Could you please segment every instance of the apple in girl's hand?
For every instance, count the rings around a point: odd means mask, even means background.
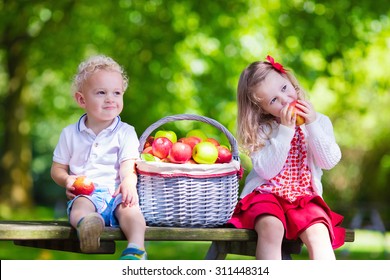
[[[193,130],[192,130],[188,132],[187,131],[186,137],[195,136],[203,140],[207,139],[207,135],[201,130],[199,129],[195,129]]]
[[[161,137],[165,137],[167,138],[173,143],[177,142],[177,136],[175,132],[170,130],[161,130],[157,131],[154,137],[155,139]]]
[[[78,176],[73,184],[73,186],[75,189],[73,192],[73,194],[78,195],[89,195],[93,192],[95,188],[93,182],[85,176]]]
[[[293,109],[293,114],[295,114],[296,114],[296,124],[297,125],[299,126],[305,123],[305,119],[301,116],[297,114],[296,113],[296,110],[299,110],[296,106],[297,101],[296,100],[292,102],[291,101],[290,105]]]
[[[203,164],[211,164],[215,163],[218,157],[218,150],[216,146],[209,142],[203,141],[199,143],[193,148],[192,158],[193,158],[195,162]]]
[[[218,151],[218,157],[216,161],[216,163],[229,163],[232,159],[232,154],[230,150],[227,147],[223,146],[219,146],[217,147]]]
[[[203,141],[214,143],[213,144],[218,147],[220,144],[215,138],[207,138]]]
[[[190,145],[185,143],[180,142],[176,142],[175,144],[174,142],[170,151],[168,159],[173,163],[186,163],[192,156],[192,149]]]
[[[192,149],[194,146],[202,141],[202,139],[198,137],[194,136],[190,136],[188,137],[181,138],[177,141],[179,142],[187,144],[191,146]]]
[[[173,144],[168,138],[164,137],[158,137],[157,139],[156,137],[152,145],[152,149],[153,155],[159,157],[160,159],[164,159],[168,156]]]

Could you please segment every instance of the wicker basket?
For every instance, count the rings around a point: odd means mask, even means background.
[[[189,114],[182,114],[162,118],[147,128],[140,138],[139,152],[141,153],[147,138],[158,127],[168,122],[184,120],[191,120],[204,122],[216,127],[226,135],[231,145],[233,158],[230,163],[218,164],[179,164],[159,162],[137,161],[138,182],[137,186],[140,202],[140,206],[148,226],[195,227],[216,227],[225,224],[232,214],[237,202],[239,181],[241,173],[237,143],[234,137],[223,125],[212,119],[201,116]]]

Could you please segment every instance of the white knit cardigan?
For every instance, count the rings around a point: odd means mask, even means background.
[[[321,178],[324,170],[328,170],[334,167],[341,159],[341,151],[335,139],[332,124],[329,118],[323,114],[317,113],[317,119],[308,125],[301,125],[308,147],[308,164],[312,174],[312,185],[316,193],[321,197],[323,192]],[[244,188],[240,196],[242,198],[253,191],[256,187],[265,183],[270,179],[276,176],[282,169],[286,161],[290,148],[290,144],[295,132],[295,130],[275,122],[272,133],[269,140],[267,140],[265,146],[259,151],[254,152],[251,156],[253,168],[247,176]]]

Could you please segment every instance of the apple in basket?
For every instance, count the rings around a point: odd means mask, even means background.
[[[74,189],[73,194],[78,195],[89,195],[93,192],[95,188],[93,182],[85,176],[78,176],[73,184]]]
[[[198,129],[195,129],[188,131],[186,135],[186,137],[195,136],[199,138],[203,141],[203,140],[207,139],[207,136],[202,130]]]
[[[168,156],[173,144],[168,138],[164,137],[158,137],[157,139],[156,137],[152,145],[152,152],[154,156],[156,156],[161,159],[165,159]]]
[[[202,140],[201,138],[194,136],[190,136],[188,137],[184,137],[179,139],[178,142],[184,143],[190,145],[192,149],[196,144],[197,144],[201,142]]]
[[[216,161],[218,157],[218,150],[216,146],[212,143],[204,141],[203,141],[199,143],[193,148],[192,158],[193,158],[195,162],[202,164],[214,164]]]
[[[173,144],[168,157],[169,161],[173,163],[185,163],[192,158],[192,149],[190,145],[185,143],[179,142],[175,142],[177,143],[173,143]]]
[[[208,138],[204,140],[204,141],[212,143],[216,146],[218,146],[221,144],[214,138]]]
[[[229,163],[232,159],[232,154],[230,150],[225,146],[219,146],[217,147],[218,151],[218,157],[216,161],[216,163]]]
[[[154,140],[154,136],[148,136],[146,140],[144,145],[144,149],[152,146],[152,144]]]
[[[167,138],[173,143],[177,142],[177,136],[175,132],[170,130],[158,130],[155,134],[154,138],[166,137]]]

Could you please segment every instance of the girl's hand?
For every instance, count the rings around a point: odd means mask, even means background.
[[[305,118],[305,124],[307,125],[315,121],[317,116],[316,113],[316,112],[313,106],[309,101],[303,100],[297,100],[296,107],[300,110],[296,110],[296,114],[297,114]]]
[[[281,109],[280,114],[280,123],[290,128],[295,129],[296,116],[297,115],[293,114],[293,108],[288,104],[287,104]]]

